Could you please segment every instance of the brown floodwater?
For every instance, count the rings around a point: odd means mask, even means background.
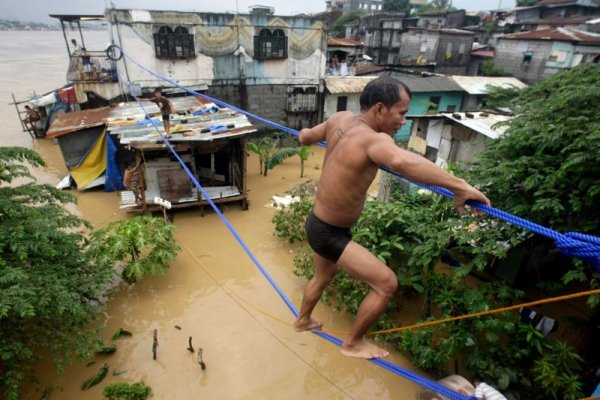
[[[49,399],[99,400],[103,387],[111,383],[144,381],[151,386],[155,399],[377,399],[414,399],[420,387],[367,361],[342,357],[338,347],[311,333],[296,333],[292,328],[293,317],[287,307],[214,212],[210,211],[203,217],[198,209],[175,211],[176,239],[182,250],[165,275],[146,278],[131,287],[123,284],[111,293],[101,319],[105,327],[101,334],[109,345],[113,333],[122,327],[134,335],[114,341],[118,349],[114,355],[94,357],[94,365],[76,362],[57,376],[51,363],[44,363],[35,368],[44,385],[27,384],[21,397],[26,400],[38,400],[45,383],[58,386]],[[271,195],[284,195],[287,190],[310,179],[318,180],[323,153],[322,149],[315,147],[305,169],[306,177],[300,180],[299,157],[289,159],[263,177],[258,174],[258,160],[251,154],[248,169],[250,210],[244,211],[235,203],[225,205],[224,214],[260,262],[296,306],[300,304],[305,280],[293,275],[293,258],[299,248],[273,236]],[[26,43],[41,43],[42,34],[47,47],[34,50],[36,57],[16,49],[0,48],[0,53],[23,55],[24,59],[1,64],[0,115],[4,123],[0,131],[0,146],[17,145],[32,148],[42,154],[48,167],[34,172],[40,182],[55,184],[65,175],[66,169],[58,147],[50,141],[33,141],[20,128],[13,106],[8,106],[10,90],[22,97],[34,90],[40,92],[62,85],[65,72],[48,77],[48,68],[64,64],[63,56],[55,57],[56,50],[63,46],[60,33],[29,32],[0,34],[4,44],[18,39]],[[118,208],[119,193],[71,191],[79,201],[74,211],[97,227],[130,215]],[[315,316],[323,320],[328,329],[348,330],[353,317],[320,303],[315,309]],[[103,383],[81,392],[81,384],[97,372],[104,362],[111,367]],[[187,350],[190,335],[195,349],[202,348],[206,370],[199,368],[196,355]],[[392,350],[388,360],[417,372],[407,359]],[[153,332],[158,331],[157,360],[152,356]]]

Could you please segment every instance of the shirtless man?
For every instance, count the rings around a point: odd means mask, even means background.
[[[397,288],[398,282],[395,273],[365,248],[351,240],[350,229],[358,219],[363,209],[367,191],[375,177],[380,166],[384,165],[406,177],[423,183],[445,187],[454,193],[454,204],[461,216],[465,209],[465,202],[470,199],[490,204],[486,196],[461,179],[450,174],[421,156],[402,149],[395,144],[392,136],[406,121],[405,116],[408,111],[411,93],[405,85],[390,77],[381,77],[367,84],[360,97],[361,112],[358,116],[346,111],[336,113],[326,121],[310,129],[302,129],[300,133],[300,144],[309,145],[325,140],[328,144],[312,213],[308,216],[306,224],[307,239],[314,252],[315,275],[307,284],[299,314],[294,326],[296,331],[319,329],[323,323],[310,316],[324,289],[334,276],[338,268],[355,278],[367,283],[371,289],[360,306],[355,320],[348,336],[342,345],[341,352],[347,356],[369,359],[383,357],[390,353],[364,339],[367,329],[380,317]]]
[[[174,107],[170,100],[161,93],[163,92],[159,89],[156,89],[154,93],[154,98],[147,99],[157,104],[161,112],[161,116],[163,121],[163,125],[165,130],[165,137],[170,139],[170,115],[174,113]]]

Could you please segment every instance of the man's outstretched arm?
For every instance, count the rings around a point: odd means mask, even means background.
[[[454,205],[461,216],[465,210],[465,201],[472,200],[478,201],[487,205],[491,204],[490,200],[482,193],[473,187],[464,180],[448,173],[448,172],[434,163],[419,155],[406,150],[402,149],[396,145],[390,136],[378,136],[368,148],[368,156],[375,163],[379,165],[384,165],[397,172],[409,179],[423,183],[432,185],[441,186],[450,190],[454,193]]]

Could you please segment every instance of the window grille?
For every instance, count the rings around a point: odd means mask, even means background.
[[[347,100],[348,100],[347,96],[339,96],[337,99],[337,110],[335,111],[343,111],[347,110]]]
[[[188,28],[177,26],[174,31],[168,26],[162,26],[157,33],[154,34],[155,53],[157,58],[164,59],[187,59],[195,57],[194,35],[188,33]]]
[[[262,29],[259,34],[260,35],[254,37],[254,58],[261,60],[274,59],[284,59],[288,57],[287,53],[288,39],[282,29],[276,29],[272,32],[268,29]]]
[[[287,110],[294,112],[311,112],[316,111],[316,102],[317,98],[316,91],[317,93],[316,87],[309,87],[305,88],[301,87],[294,87],[288,95]]]

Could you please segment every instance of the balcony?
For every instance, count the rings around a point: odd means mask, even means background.
[[[118,81],[116,62],[108,58],[105,52],[99,51],[94,51],[83,54],[70,56],[70,62],[67,74],[67,80],[72,83],[81,83],[88,82],[93,83],[114,82]]]

